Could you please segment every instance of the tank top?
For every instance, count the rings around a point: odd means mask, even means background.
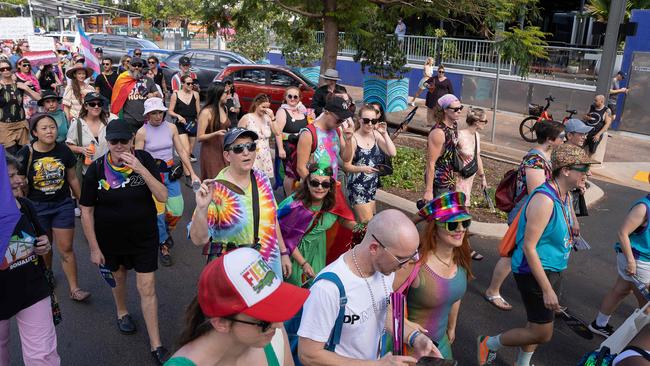
[[[455,191],[456,179],[453,166],[454,151],[455,151],[458,139],[458,133],[457,124],[455,121],[453,127],[449,127],[443,123],[436,123],[431,131],[437,128],[443,130],[445,136],[445,140],[442,153],[436,162],[434,176],[434,186],[436,190]]]
[[[599,110],[596,109],[595,105],[591,104],[588,114],[589,118],[584,123],[593,128],[592,132],[595,133],[599,132],[605,124],[605,115],[609,109],[607,106],[603,106],[603,108]]]
[[[648,218],[650,217],[650,193],[647,196],[637,201],[632,207],[642,204],[646,205],[646,213],[645,224],[639,227],[639,228],[629,235],[629,238],[634,258],[641,261],[650,262],[650,223]],[[615,250],[620,253],[622,252],[621,247],[618,241],[615,246]]]
[[[332,168],[333,176],[336,177],[338,172],[338,165],[340,150],[340,140],[336,129],[324,130],[314,125],[317,139],[316,149],[313,153],[312,157],[310,161],[320,164],[320,166],[328,166]]]
[[[192,97],[189,103],[190,104],[186,104],[182,101],[177,92],[177,102],[175,105],[174,112],[182,116],[187,120],[194,120],[197,118],[196,103],[195,97],[192,92]]]
[[[383,163],[384,159],[384,155],[377,143],[375,136],[375,140],[372,147],[368,149],[364,148],[357,144],[355,152],[352,161],[352,165],[367,166],[374,166]],[[377,176],[375,173],[373,176]]]
[[[303,115],[303,119],[294,119],[291,115],[287,109],[284,109],[286,116],[286,121],[285,125],[283,129],[283,133],[288,134],[298,134],[301,130],[307,126],[308,122],[306,116]]]
[[[148,123],[144,124],[144,127],[146,132],[144,150],[151,154],[153,158],[167,162],[173,159],[173,142],[171,130],[168,125],[168,122],[164,121],[160,126],[155,127]]]
[[[524,274],[528,274],[532,273],[523,251],[524,235],[527,222],[526,215],[526,209],[531,199],[537,194],[544,194],[553,200],[553,210],[550,218],[537,244],[536,249],[543,268],[545,270],[553,272],[560,272],[566,269],[572,245],[572,239],[570,231],[571,222],[570,209],[570,201],[568,198],[564,204],[553,186],[547,181],[532,192],[522,209],[517,230],[516,239],[516,246],[511,261],[513,273]]]

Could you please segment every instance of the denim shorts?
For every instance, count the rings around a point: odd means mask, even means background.
[[[52,202],[33,202],[37,212],[39,221],[45,230],[49,231],[53,228],[62,229],[74,229],[75,217],[74,212],[75,204],[72,198],[68,197],[62,201]]]

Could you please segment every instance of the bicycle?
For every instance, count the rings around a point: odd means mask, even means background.
[[[529,104],[528,108],[529,116],[522,120],[519,126],[519,132],[521,137],[528,142],[534,142],[537,140],[534,128],[537,123],[544,120],[553,120],[552,115],[548,112],[551,102],[555,101],[552,95],[545,98],[546,104],[547,105],[543,106],[536,104]],[[564,124],[576,114],[579,113],[575,110],[565,110],[569,114],[562,119],[562,123]]]

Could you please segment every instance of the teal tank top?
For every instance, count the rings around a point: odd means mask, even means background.
[[[570,206],[570,200],[566,199],[564,204],[560,199],[557,192],[547,181],[533,191],[530,195],[522,209],[517,230],[516,239],[516,246],[511,260],[512,272],[520,274],[528,274],[532,273],[523,251],[524,235],[527,221],[525,213],[530,200],[537,194],[544,194],[553,200],[553,210],[548,223],[538,242],[536,249],[540,259],[542,266],[545,271],[560,272],[566,269],[572,245],[572,240],[570,230],[571,223]]]
[[[635,259],[646,262],[650,262],[650,232],[649,228],[650,224],[648,219],[650,216],[650,194],[634,203],[633,208],[640,204],[644,204],[646,207],[646,216],[645,223],[632,233],[629,237],[630,242],[633,254]],[[622,253],[619,241],[615,245],[616,252]]]

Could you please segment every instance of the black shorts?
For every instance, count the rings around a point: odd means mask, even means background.
[[[105,263],[105,267],[111,271],[116,272],[120,266],[124,266],[128,270],[133,269],[138,273],[148,273],[155,272],[158,268],[158,248],[157,246],[146,252],[140,252],[136,254],[125,254],[127,255],[120,254],[116,255],[104,253]]]
[[[543,324],[553,322],[555,314],[553,310],[549,310],[544,306],[543,293],[535,277],[531,274],[519,274],[513,273],[519,291],[526,310],[528,322],[532,323]],[[545,271],[547,278],[559,299],[561,292],[561,283],[562,277],[561,272],[555,272]]]

